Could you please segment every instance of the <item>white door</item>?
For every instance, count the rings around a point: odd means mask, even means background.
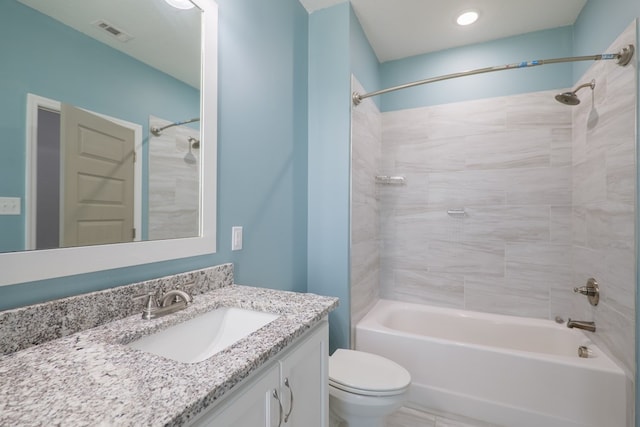
[[[133,227],[134,209],[134,134],[132,130],[95,115],[66,104],[61,104],[61,169],[60,246],[65,247],[112,243],[128,242],[133,241],[135,232]]]

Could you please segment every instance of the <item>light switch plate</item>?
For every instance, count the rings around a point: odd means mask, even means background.
[[[236,226],[232,227],[232,251],[240,250],[242,249],[243,239],[243,228],[240,226]]]
[[[21,198],[17,197],[0,197],[0,215],[20,215],[21,211]]]

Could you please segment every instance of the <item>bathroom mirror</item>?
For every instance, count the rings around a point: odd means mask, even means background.
[[[3,130],[0,147],[0,207],[7,210],[0,213],[0,285],[5,285],[206,254],[215,252],[217,135],[217,6],[213,0],[192,0],[193,9],[176,9],[163,0],[114,1],[88,0],[8,0],[0,3],[0,51],[4,59],[0,71],[0,126]],[[55,114],[57,105],[66,105],[90,116],[134,128],[134,148],[126,152],[119,146],[115,151],[123,157],[135,157],[135,235],[128,240],[95,244],[82,240],[65,248],[30,250],[28,223],[31,207],[27,202],[33,174],[25,168],[32,154],[28,141],[37,126],[27,127],[30,112],[35,105]],[[174,148],[176,169],[161,156],[158,163],[166,168],[156,181],[169,180],[179,183],[184,181],[174,170],[187,167],[195,178],[187,192],[179,192],[180,187],[161,189],[163,199],[172,191],[178,204],[187,199],[195,206],[188,232],[153,237],[148,216],[153,209],[154,137]],[[109,157],[101,144],[83,141],[82,149],[98,146],[102,152],[91,152],[92,157]],[[81,124],[74,132],[86,134],[88,127]],[[84,22],[82,29],[73,27],[72,22]],[[96,168],[92,164],[89,175],[93,180]],[[161,129],[157,136],[151,132],[153,126]],[[22,242],[22,246],[7,242],[11,239]],[[180,48],[186,44],[193,45],[192,49]],[[64,175],[66,168],[62,165],[59,174]],[[59,39],[46,32],[52,30]],[[170,221],[172,212],[165,212]]]

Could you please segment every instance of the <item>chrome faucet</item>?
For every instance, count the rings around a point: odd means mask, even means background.
[[[581,329],[592,332],[595,332],[596,330],[595,322],[583,321],[571,320],[573,319],[569,318],[567,323],[567,327],[570,328],[576,328]]]
[[[146,320],[156,318],[179,311],[187,307],[194,299],[185,291],[179,289],[175,289],[169,291],[163,295],[159,303],[156,292],[152,292],[135,296],[134,299],[147,298],[145,305],[142,312],[142,318]]]

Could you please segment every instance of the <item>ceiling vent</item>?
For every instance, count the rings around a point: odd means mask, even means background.
[[[112,37],[113,37],[122,42],[126,42],[134,38],[132,36],[124,31],[115,27],[106,21],[102,20],[98,20],[92,23],[92,24],[105,32]]]

